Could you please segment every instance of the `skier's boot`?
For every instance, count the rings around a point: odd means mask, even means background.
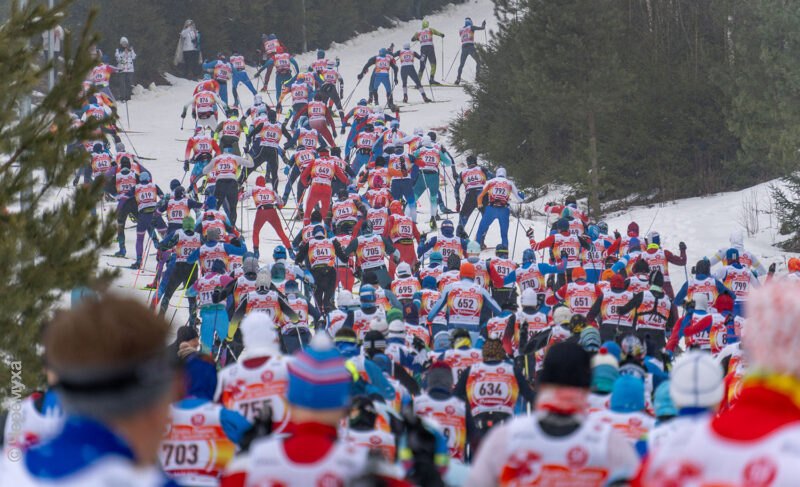
[[[131,263],[130,269],[137,270],[141,268],[141,265],[142,263],[140,258],[137,258],[135,262],[132,265]]]
[[[424,92],[422,95],[422,97],[425,103],[429,103],[433,101],[429,98],[427,96]]]
[[[126,255],[126,251],[124,247],[125,246],[121,247],[119,251],[112,255],[115,257],[124,258]]]
[[[403,103],[408,103],[408,97],[407,93],[403,95]]]
[[[437,227],[436,219],[433,217],[431,217],[429,222],[431,230],[433,231],[437,230],[438,226]]]
[[[431,77],[429,84],[433,86],[441,86],[441,83],[432,78]]]
[[[458,79],[456,79],[454,84],[456,85],[460,85],[461,80],[460,76],[458,77],[456,78]]]

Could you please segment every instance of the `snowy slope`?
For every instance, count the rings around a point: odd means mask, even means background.
[[[665,248],[677,250],[678,241],[684,240],[688,245],[690,263],[728,244],[729,233],[742,227],[742,200],[756,194],[763,210],[768,210],[768,189],[765,183],[749,190],[678,201],[651,208],[635,208],[622,215],[610,215],[607,219],[611,230],[617,229],[623,233],[630,220],[636,220],[645,234],[649,226],[661,233]],[[121,109],[122,124],[130,130],[142,132],[126,134],[122,140],[141,155],[157,159],[144,164],[153,172],[156,182],[163,188],[167,188],[171,178],[182,178],[183,172],[177,158],[182,158],[186,139],[190,134],[191,119],[187,119],[185,128],[181,132],[179,115],[183,105],[189,101],[195,83],[171,77],[172,86],[140,90],[129,104],[130,127],[127,122],[125,107]],[[327,58],[341,58],[340,70],[345,80],[345,97],[352,91],[358,73],[366,60],[380,48],[394,42],[398,48],[419,29],[419,20],[361,35],[327,50]],[[485,17],[489,30],[496,25],[490,0],[475,0],[466,4],[452,6],[441,13],[429,17],[432,26],[445,33],[443,57],[441,41],[435,40],[439,60],[437,79],[442,79],[459,48],[458,31],[466,15],[479,24]],[[437,88],[434,95],[438,103],[408,107],[408,112],[401,114],[402,128],[409,132],[416,127],[426,129],[445,126],[469,101],[462,88]],[[758,216],[760,230],[746,240],[746,247],[757,254],[766,263],[779,262],[782,269],[785,256],[774,248],[776,223],[765,212]],[[511,220],[509,235],[512,251],[518,259],[527,245],[524,229],[533,226],[539,239],[545,234],[546,220],[542,217],[531,220]],[[117,285],[146,299],[148,292],[133,289],[136,272],[124,269]],[[276,243],[267,225],[262,232],[261,256],[269,256]],[[151,281],[155,266],[152,256],[148,261],[144,275],[138,277],[137,287]],[[242,224],[249,247],[253,213],[245,210],[246,217]],[[367,94],[366,80],[357,87],[350,103],[350,107]],[[499,233],[494,226],[485,240],[490,247],[500,242]],[[127,247],[130,256],[135,247],[135,231],[127,230]],[[304,67],[315,57],[314,52],[297,56],[298,63]],[[683,270],[673,267],[672,274],[677,286],[684,282]],[[463,77],[470,81],[474,76],[474,63],[469,60]],[[239,89],[244,105],[248,106],[253,97],[245,89]],[[451,186],[446,190],[448,207],[456,207]],[[420,205],[420,223],[426,221],[427,203]],[[179,309],[175,325],[185,322],[185,309]],[[417,91],[410,88],[409,95],[411,103],[420,101]],[[541,210],[546,197],[531,204],[533,208]],[[104,258],[109,263],[131,263],[117,259]],[[446,80],[452,82],[455,78],[456,65]],[[395,100],[402,98],[401,88],[395,88]],[[476,212],[466,227],[471,229],[477,216]],[[171,303],[176,304],[181,296],[178,291]],[[475,38],[482,43],[485,37],[479,32]],[[286,211],[284,216],[289,217],[292,211]]]
[[[142,162],[153,174],[155,182],[167,190],[171,178],[181,179],[183,175],[182,164],[175,159],[182,159],[186,139],[191,135],[192,121],[187,118],[182,131],[180,115],[183,105],[190,101],[195,83],[167,75],[172,86],[152,86],[148,89],[138,89],[129,104],[120,108],[121,125],[131,132],[121,136],[129,150],[135,150],[141,156],[156,159]],[[328,48],[326,55],[330,60],[338,56],[341,61],[340,70],[345,82],[344,95],[348,96],[357,82],[357,76],[367,59],[376,54],[380,47],[388,47],[392,42],[398,50],[420,27],[420,21],[399,23],[395,28],[382,28]],[[475,0],[467,3],[449,7],[438,14],[427,17],[432,26],[446,34],[443,44],[437,37],[435,45],[438,59],[437,79],[442,80],[460,48],[458,33],[465,17],[470,16],[477,24],[486,19],[488,30],[496,26],[491,0]],[[426,129],[444,126],[466,103],[467,97],[462,88],[435,88],[433,95],[437,103],[407,107],[408,112],[401,114],[402,128],[409,132],[416,127]],[[155,270],[155,260],[151,254],[141,275],[131,270],[123,269],[117,283],[121,292],[130,292],[145,299],[149,296],[149,292],[136,290],[150,281]],[[261,235],[261,256],[269,256],[276,243],[267,225]],[[358,85],[347,108],[353,107],[359,99],[368,97],[367,79]],[[126,232],[126,244],[129,257],[135,253],[135,230],[129,228]],[[246,211],[248,221],[239,224],[245,229],[246,243],[250,246],[250,233],[254,212]],[[303,69],[316,57],[315,51],[296,56],[298,63]],[[474,64],[470,58],[462,76],[466,80],[474,79]],[[244,88],[240,86],[239,93],[245,107],[250,105],[253,96]],[[104,257],[101,266],[112,264],[129,264],[133,261]],[[410,86],[409,96],[411,104],[421,102],[418,92]],[[455,207],[452,185],[448,191],[448,207]],[[185,310],[181,309],[174,320],[174,324],[182,324]],[[402,99],[402,87],[396,87],[394,93],[396,102]],[[457,66],[453,66],[447,81],[455,80]],[[179,290],[171,302],[176,305],[181,295]],[[485,38],[479,31],[476,36],[477,42],[483,42]],[[381,90],[380,101],[385,102],[385,95]],[[338,143],[344,143],[344,136],[338,136]],[[292,211],[285,211],[285,217],[290,217]],[[420,207],[421,212],[427,213],[427,207]],[[414,43],[412,47],[418,51],[418,43]],[[255,70],[250,68],[251,78]],[[172,317],[172,308],[167,316]],[[112,208],[106,205],[106,212]]]

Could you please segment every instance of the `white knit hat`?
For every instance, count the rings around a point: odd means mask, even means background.
[[[670,394],[674,405],[678,408],[694,407],[699,408],[715,408],[723,398],[724,391],[722,367],[707,352],[699,351],[690,351],[677,359],[670,375]]]
[[[239,359],[244,359],[254,357],[280,355],[278,337],[273,320],[267,313],[260,311],[254,311],[245,316],[240,325],[243,341],[245,347]]]
[[[405,324],[400,320],[394,320],[389,325],[387,338],[405,338],[406,333],[405,330]]]
[[[570,322],[572,317],[572,314],[568,307],[559,307],[554,311],[553,316],[553,322],[557,325],[566,324]]]
[[[800,283],[783,280],[776,280],[749,293],[746,309],[747,326],[743,331],[743,348],[748,351],[748,357],[753,368],[780,374],[788,374],[800,378],[800,361],[798,357],[800,351]]]

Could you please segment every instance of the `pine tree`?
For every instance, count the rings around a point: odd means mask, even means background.
[[[4,363],[19,361],[22,365],[22,381],[28,390],[41,385],[42,378],[37,346],[41,326],[63,295],[75,287],[96,284],[109,279],[110,273],[97,273],[99,251],[110,244],[113,234],[111,219],[105,222],[91,213],[102,196],[102,177],[91,186],[65,190],[77,169],[87,163],[88,155],[82,150],[66,150],[77,141],[91,140],[91,133],[99,127],[101,121],[75,126],[71,113],[82,106],[81,85],[94,63],[89,54],[89,46],[95,40],[90,34],[91,16],[82,32],[74,40],[75,49],[66,48],[64,55],[66,62],[54,88],[27,112],[23,102],[36,91],[41,91],[47,77],[47,66],[42,66],[42,50],[31,46],[28,40],[38,38],[59,21],[68,4],[62,3],[52,10],[42,7],[12,8],[9,20],[0,29],[0,64],[5,67],[6,84],[0,95],[0,153],[4,154],[0,167],[0,260],[0,297],[0,353]],[[9,385],[9,366],[0,367],[0,382]],[[3,387],[0,396],[7,395],[10,389]]]
[[[781,245],[786,250],[800,252],[800,173],[794,173],[783,178],[786,188],[784,189],[777,185],[772,186],[771,191],[775,204],[776,211],[780,227],[780,233],[783,235],[792,235],[792,237]]]

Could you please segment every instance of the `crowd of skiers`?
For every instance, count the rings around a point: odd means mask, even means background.
[[[527,244],[518,261],[509,249],[510,206],[525,199],[502,167],[484,168],[473,155],[460,164],[431,130],[404,131],[399,116],[372,105],[396,58],[388,49],[366,63],[375,71],[369,95],[347,112],[335,61],[320,53],[305,75],[274,37],[265,35],[260,71],[276,71],[276,104],[266,103],[250,82],[237,55],[202,64],[211,76],[198,84],[182,116],[190,114],[195,126],[179,164],[184,176],[161,189],[136,155],[127,151],[112,124],[70,150],[86,150],[90,160],[83,179],[104,178],[109,199],[117,201],[119,258],[126,258],[125,224],[136,221],[135,272],[155,269],[149,301],[156,314],[136,302],[109,294],[88,295],[47,324],[42,342],[49,388],[17,403],[6,419],[0,485],[488,485],[792,485],[798,477],[800,350],[800,258],[789,259],[785,275],[744,248],[742,232],[733,231],[729,244],[696,261],[682,286],[673,289],[670,266],[687,268],[687,245],[668,250],[655,229],[645,233],[632,221],[623,235],[586,216],[572,196],[543,208],[553,222],[545,236],[526,229]],[[87,88],[87,102],[74,123],[113,114],[113,98]],[[181,308],[186,300],[189,318],[167,349],[169,307]],[[244,110],[235,89],[241,83],[254,93],[253,105]],[[423,44],[438,34],[425,23],[413,38]],[[497,220],[500,242],[490,251],[484,239]],[[444,206],[447,187],[454,191],[456,212]],[[266,245],[261,239],[265,223],[273,229]],[[423,232],[417,225],[422,211],[428,211]],[[228,104],[227,81],[233,82],[233,102]],[[419,85],[414,69],[406,74]],[[426,193],[430,204],[417,206]]]

